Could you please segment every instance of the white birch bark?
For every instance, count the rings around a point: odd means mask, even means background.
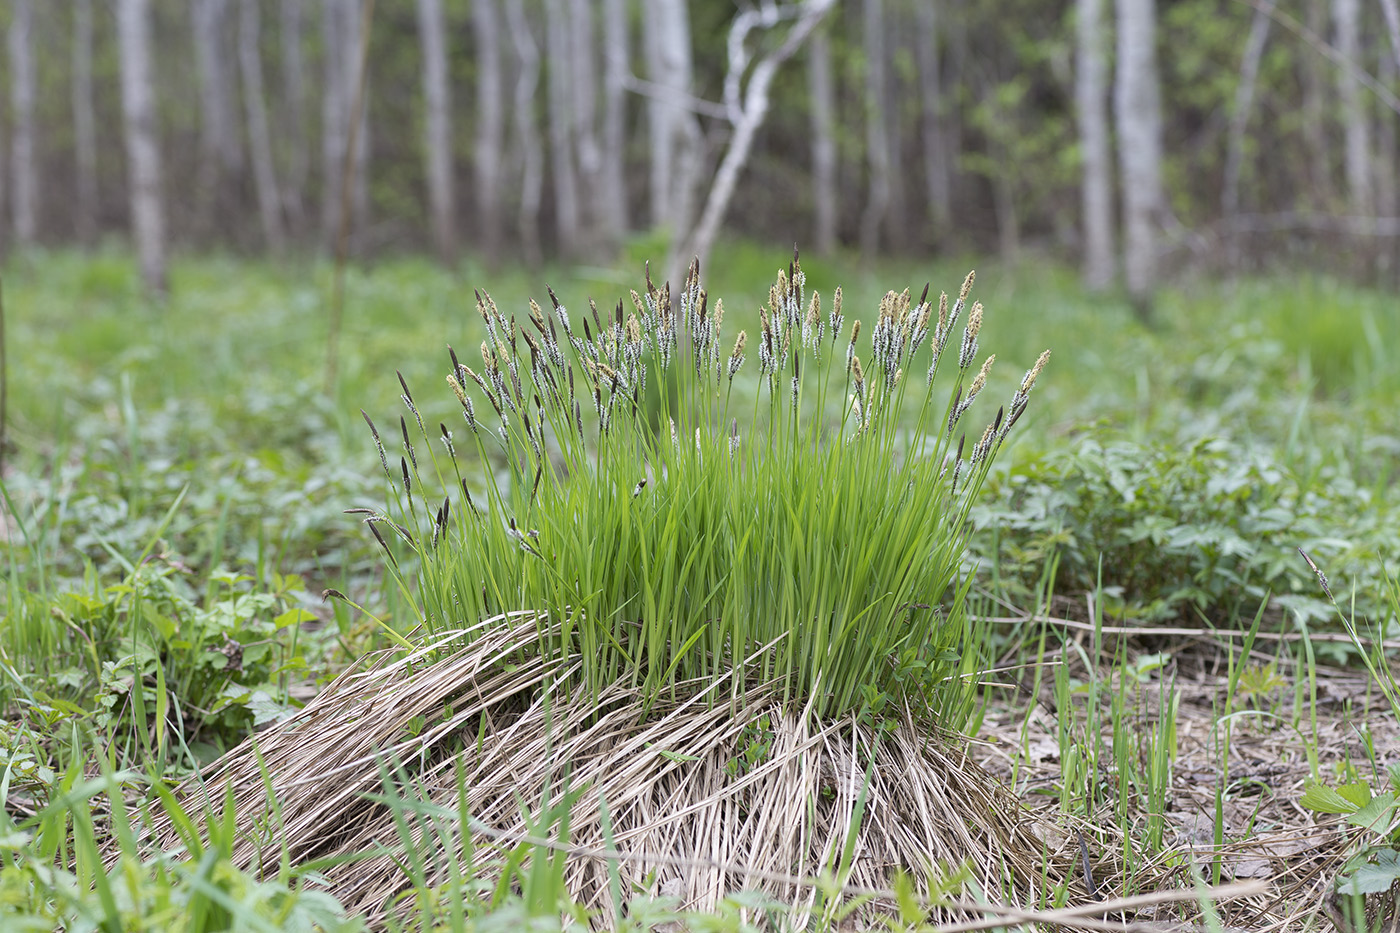
[[[238,56],[243,89],[249,145],[260,221],[266,246],[274,252],[281,252],[285,241],[281,203],[274,166],[269,123],[264,93],[260,42],[261,26],[258,0],[239,0]]]
[[[14,0],[8,38],[11,79],[11,100],[14,120],[12,146],[14,233],[20,247],[32,244],[36,235],[39,189],[35,136],[35,112],[37,80],[34,41],[32,0]]]
[[[92,0],[75,0],[74,13],[72,108],[74,116],[75,161],[77,170],[75,191],[76,231],[79,241],[86,245],[94,244],[97,234],[97,162],[93,76],[93,27]]]
[[[1240,201],[1240,187],[1248,122],[1253,102],[1260,63],[1266,46],[1271,14],[1275,5],[1274,0],[1261,0],[1261,5],[1255,9],[1241,62],[1240,74],[1235,93],[1234,106],[1227,134],[1226,156],[1222,188],[1221,207],[1229,239],[1229,259],[1232,266],[1238,261],[1238,238],[1231,233],[1230,226],[1239,211]]]
[[[942,90],[941,63],[938,48],[938,0],[924,0],[915,4],[917,16],[915,36],[915,48],[920,90],[923,164],[935,243],[943,243],[948,239],[952,213],[951,202],[951,175],[947,148],[944,141],[943,118],[944,104]]]
[[[488,261],[492,266],[499,259],[503,236],[501,199],[501,161],[504,145],[503,69],[500,50],[504,42],[496,0],[473,0],[473,23],[477,71],[476,97],[477,113],[473,154],[479,239]]]
[[[685,0],[649,0],[644,4],[648,74],[655,90],[648,98],[648,120],[651,139],[651,160],[650,185],[652,222],[655,226],[669,228],[674,235],[673,243],[679,243],[689,229],[699,165],[701,136],[698,122],[688,106],[692,91],[693,68],[688,6]]]
[[[726,102],[735,113],[734,130],[708,193],[701,216],[692,234],[686,238],[684,247],[676,252],[684,261],[694,256],[705,267],[742,169],[746,163],[755,137],[769,110],[771,85],[781,65],[797,53],[824,16],[835,4],[836,0],[806,0],[800,4],[786,4],[772,7],[773,14],[796,18],[780,46],[757,60],[749,74],[748,82],[736,102],[726,93]],[[763,24],[763,12],[745,11],[739,14],[731,31],[729,76],[743,75],[747,61],[741,39],[737,44],[734,40],[735,33],[744,28],[741,18],[753,14]],[[736,61],[735,44],[745,61]],[[672,270],[672,281],[679,281],[677,270]],[[777,23],[771,20],[765,24],[770,28]]]
[[[599,232],[609,249],[616,248],[627,230],[628,220],[627,187],[625,177],[625,89],[629,66],[629,42],[626,0],[603,0],[604,90],[604,107],[601,162],[599,174]]]
[[[538,47],[532,34],[522,0],[506,0],[506,18],[518,61],[518,76],[514,91],[515,129],[522,167],[521,196],[519,219],[523,255],[528,265],[537,266],[542,262],[539,235],[539,220],[542,180],[542,160],[541,143],[534,112],[534,100],[539,81],[540,68]]]
[[[1159,85],[1155,60],[1155,3],[1151,0],[1117,0],[1118,29],[1117,56],[1117,78],[1114,97],[1118,136],[1125,247],[1124,266],[1127,289],[1141,316],[1148,316],[1157,273],[1157,231],[1162,200],[1161,162],[1162,158],[1162,132]]]
[[[369,21],[368,15],[372,0],[352,2],[346,23],[348,31],[345,38],[347,85],[349,89],[349,111],[346,124],[354,123],[350,141],[353,154],[351,165],[352,217],[351,234],[355,252],[360,252],[362,238],[369,222],[369,204],[370,102],[368,64]]]
[[[811,35],[807,52],[809,92],[812,110],[813,193],[815,208],[814,247],[819,254],[826,255],[834,251],[837,244],[837,209],[839,201],[837,186],[837,152],[835,136],[835,101],[830,42],[824,30],[818,29]]]
[[[1107,101],[1108,83],[1103,22],[1103,0],[1077,0],[1075,96],[1082,163],[1081,207],[1084,242],[1083,282],[1091,290],[1102,290],[1111,285],[1115,274],[1113,231],[1112,164]]]
[[[1344,167],[1349,205],[1352,212],[1360,217],[1373,213],[1368,123],[1360,84],[1351,69],[1341,67],[1337,71],[1338,91],[1341,102],[1344,144]],[[1361,8],[1359,0],[1333,0],[1332,8],[1337,50],[1344,59],[1354,65],[1360,65],[1361,40],[1360,29]]]
[[[225,39],[228,0],[192,0],[190,9],[200,105],[200,157],[198,179],[199,214],[204,223],[218,226],[218,216],[232,206],[232,193],[228,187],[242,166],[233,83]]]
[[[558,244],[562,253],[569,257],[577,256],[579,250],[580,216],[576,170],[573,149],[575,114],[571,85],[573,80],[572,46],[567,11],[563,0],[544,0],[548,70],[547,100],[551,164]]]
[[[882,0],[863,0],[863,42],[865,54],[865,112],[867,159],[870,177],[869,192],[861,220],[860,245],[864,260],[875,258],[880,245],[880,231],[887,214],[891,197],[885,66],[884,18]]]
[[[303,47],[303,0],[280,0],[280,39],[282,87],[281,134],[285,141],[285,183],[282,187],[285,214],[294,233],[302,231],[305,224],[305,191],[309,170],[309,156],[306,123],[306,86]]]
[[[423,53],[423,83],[426,113],[424,142],[429,201],[435,247],[441,260],[450,265],[456,256],[456,241],[451,133],[451,106],[447,70],[446,29],[441,0],[418,0],[417,8],[420,37]]]
[[[1306,54],[1300,57],[1301,80],[1303,93],[1302,110],[1302,133],[1307,153],[1309,183],[1306,187],[1305,198],[1313,209],[1330,210],[1334,205],[1335,193],[1330,140],[1331,134],[1327,127],[1327,111],[1332,104],[1324,70],[1326,63],[1321,55]],[[1305,28],[1310,35],[1321,36],[1326,32],[1327,0],[1305,0]]]
[[[350,53],[344,46],[345,20],[350,14],[349,6],[355,0],[322,0],[322,53],[324,66],[322,100],[322,232],[327,248],[334,249],[340,222],[343,177],[349,131],[349,109],[353,92],[346,79],[345,60]]]
[[[568,0],[568,20],[570,45],[573,128],[579,190],[580,221],[585,246],[591,246],[604,208],[602,201],[604,195],[600,181],[602,158],[598,129],[596,48],[594,42],[592,0]],[[594,247],[587,250],[597,258],[598,252]]]
[[[151,293],[160,296],[166,292],[165,237],[161,195],[161,165],[158,145],[150,48],[150,0],[117,0],[116,8],[121,68],[121,83],[124,130],[127,154],[132,223],[144,284]]]
[[[347,201],[351,211],[351,236],[362,230],[367,220],[368,200],[367,176],[368,130],[367,82],[361,73],[362,41],[366,38],[363,5],[357,0],[323,0],[323,53],[325,68],[323,99],[323,234],[329,248],[334,251],[341,227],[342,201]]]
[[[1375,137],[1375,163],[1376,213],[1382,217],[1394,217],[1400,210],[1400,192],[1397,188],[1396,174],[1400,164],[1397,159],[1397,114],[1387,107],[1382,107],[1378,109]],[[1393,88],[1397,75],[1397,63],[1393,57],[1382,54],[1376,80],[1384,86]],[[1400,250],[1400,240],[1393,244],[1392,251]]]

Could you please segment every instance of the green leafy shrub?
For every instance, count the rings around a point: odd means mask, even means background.
[[[1366,581],[1384,578],[1380,559],[1393,543],[1394,507],[1334,465],[1303,473],[1281,463],[1268,448],[1211,436],[1140,444],[1100,428],[1081,436],[1071,448],[1034,458],[988,480],[986,496],[971,510],[976,524],[985,530],[972,543],[980,561],[1015,598],[1029,597],[1050,554],[1059,554],[1058,587],[1071,595],[1096,590],[1101,557],[1104,589],[1114,613],[1151,621],[1200,614],[1219,622],[1273,593],[1275,604],[1305,623],[1331,620],[1334,608],[1314,595],[1316,587],[1295,553],[1300,546],[1323,557],[1335,575]],[[1360,588],[1358,606],[1365,615],[1394,627],[1395,621],[1378,594]]]
[[[374,435],[397,498],[392,514],[369,514],[374,534],[408,539],[421,562],[419,584],[428,628],[477,623],[512,611],[536,612],[551,652],[580,659],[582,681],[594,690],[624,680],[655,696],[693,679],[706,683],[745,663],[823,715],[868,708],[885,694],[916,696],[950,710],[967,699],[959,690],[941,690],[973,659],[960,575],[969,509],[996,452],[1025,406],[1045,356],[1028,372],[1011,400],[967,440],[963,416],[984,387],[994,356],[976,365],[982,305],[966,306],[971,275],[953,304],[888,292],[862,350],[858,322],[846,332],[839,288],[826,316],[796,263],[778,275],[756,337],[721,343],[722,303],[710,304],[694,268],[674,300],[668,286],[632,294],[632,309],[575,316],[557,302],[549,316],[532,302],[525,324],[503,315],[488,296],[477,301],[487,334],[479,373],[454,358],[450,381],[482,461],[497,465],[475,498],[462,476],[447,428],[429,433],[406,386],[404,400],[421,436],[446,445],[446,460],[409,443],[408,420],[401,419],[404,455],[391,465],[378,430]],[[749,354],[758,356],[759,393],[749,402],[733,385]],[[946,351],[955,376],[945,404],[934,401],[935,376]],[[462,489],[461,499],[425,493],[424,473],[441,489]]]

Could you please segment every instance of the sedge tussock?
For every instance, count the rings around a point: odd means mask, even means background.
[[[982,890],[1029,892],[1045,870],[1071,875],[1074,853],[1065,833],[1038,821],[951,742],[908,709],[881,727],[849,716],[825,720],[785,702],[775,684],[745,683],[736,704],[708,702],[722,684],[692,681],[672,700],[646,706],[639,690],[621,682],[595,695],[566,689],[574,662],[542,658],[552,624],[520,613],[497,621],[491,633],[449,632],[407,657],[384,654],[366,671],[344,675],[291,720],[236,748],[179,791],[188,801],[218,803],[229,788],[242,821],[231,859],[245,868],[275,874],[284,843],[293,865],[314,862],[344,907],[383,927],[409,888],[401,845],[387,847],[404,813],[440,817],[408,821],[427,886],[445,885],[470,848],[479,876],[491,881],[515,842],[537,832],[538,801],[571,798],[566,849],[615,852],[624,889],[675,896],[685,908],[712,910],[728,893],[753,888],[795,908],[781,926],[801,929],[817,904],[816,878],[851,847],[846,887],[887,890],[899,868],[922,872],[965,863]],[[570,895],[602,918],[615,916],[607,859],[576,856],[568,860],[564,878]],[[177,842],[174,828],[157,826],[157,844],[167,848]]]

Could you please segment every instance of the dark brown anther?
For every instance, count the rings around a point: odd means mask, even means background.
[[[550,286],[546,285],[546,288],[554,308],[557,310],[560,308],[560,303],[558,300],[556,295]]]
[[[396,374],[404,392],[404,395],[407,401],[412,405],[412,397],[405,380],[400,371],[396,370]]]
[[[923,290],[919,303],[920,307],[921,306],[926,303],[928,295],[930,288],[930,284],[926,283]]]

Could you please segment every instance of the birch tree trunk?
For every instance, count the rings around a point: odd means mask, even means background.
[[[503,237],[501,199],[501,157],[504,147],[503,72],[500,50],[503,42],[496,0],[473,0],[473,24],[478,75],[476,87],[477,121],[474,136],[474,169],[480,245],[493,268],[499,258]]]
[[[1357,215],[1369,215],[1373,212],[1368,123],[1359,81],[1348,68],[1337,69],[1338,90],[1341,102],[1344,133],[1344,165],[1350,211]],[[1359,0],[1333,0],[1332,7],[1337,50],[1345,60],[1359,67],[1361,50],[1360,27],[1361,8]]]
[[[869,194],[861,219],[860,245],[864,261],[870,261],[875,257],[880,245],[880,230],[888,211],[891,194],[885,68],[884,17],[882,0],[863,0],[863,23],[866,76],[865,95],[867,160],[870,178]]]
[[[506,19],[519,64],[519,71],[514,93],[515,126],[522,167],[520,215],[519,221],[523,256],[531,267],[540,265],[542,260],[539,235],[539,219],[542,179],[542,160],[541,143],[534,111],[534,100],[539,81],[539,53],[526,16],[523,0],[506,0]]]
[[[909,93],[918,94],[917,90],[909,91],[903,87],[903,69],[892,66],[907,51],[903,39],[912,29],[903,4],[896,2],[885,10],[883,43],[885,50],[885,59],[881,68],[887,155],[889,196],[884,216],[884,240],[887,245],[904,241],[908,229],[906,196],[904,180],[906,172],[902,144],[903,124],[899,102]]]
[[[805,0],[800,4],[786,4],[771,9],[797,17],[783,41],[775,50],[758,59],[752,68],[748,82],[738,102],[727,100],[735,114],[734,131],[709,190],[701,216],[693,233],[686,238],[684,247],[674,252],[672,260],[694,257],[705,267],[742,169],[748,158],[755,136],[765,120],[770,104],[769,94],[772,83],[781,65],[796,54],[826,13],[834,6],[836,0]],[[742,38],[737,44],[731,34],[729,76],[743,75],[748,61],[736,61],[735,45],[742,49]],[[672,269],[671,282],[680,281],[678,271]],[[754,15],[762,20],[763,14],[744,11],[739,16]],[[744,28],[737,18],[733,31]]]
[[[558,243],[561,252],[567,257],[577,256],[579,251],[580,216],[577,180],[573,150],[575,115],[572,89],[573,75],[572,49],[567,11],[563,0],[544,0],[548,70],[547,98],[551,163]]]
[[[701,136],[698,121],[689,106],[693,81],[693,68],[688,6],[685,0],[649,0],[644,4],[648,74],[654,88],[648,99],[648,119],[651,142],[650,196],[652,225],[671,229],[676,244],[688,234],[699,167]]]
[[[837,186],[837,153],[834,129],[835,121],[835,101],[830,42],[824,29],[817,29],[810,38],[808,50],[808,81],[812,110],[813,195],[815,204],[814,246],[821,256],[834,252],[837,242],[837,209],[839,201]]]
[[[360,66],[365,24],[361,4],[355,0],[323,0],[322,30],[325,71],[323,97],[323,198],[322,209],[323,233],[328,249],[335,249],[341,223],[342,201],[347,201],[352,213],[352,229],[362,228],[366,220],[367,198],[366,164],[368,151],[368,123],[364,95],[365,85]],[[357,111],[358,120],[353,132],[351,126]]]
[[[17,243],[22,247],[32,244],[36,235],[39,186],[35,147],[35,110],[37,77],[34,51],[33,0],[14,0],[11,22],[8,33],[8,48],[10,60],[12,105],[14,123],[12,145],[14,232]]]
[[[303,0],[280,0],[280,19],[281,74],[283,91],[281,115],[282,135],[285,140],[285,184],[282,189],[284,207],[292,232],[300,234],[305,228],[305,204],[304,195],[309,169],[309,157],[306,127],[306,87],[303,48]]]
[[[1107,74],[1102,16],[1103,0],[1077,0],[1075,92],[1079,135],[1083,164],[1081,202],[1083,215],[1084,259],[1083,276],[1086,287],[1092,290],[1102,290],[1112,284],[1115,273],[1112,209],[1112,160],[1107,108]]]
[[[132,223],[144,282],[149,292],[162,297],[166,290],[165,237],[160,188],[161,176],[150,51],[150,0],[117,0],[116,8],[121,69],[121,83],[124,130],[127,154]]]
[[[596,236],[599,220],[605,209],[601,181],[602,157],[598,129],[596,49],[594,43],[592,0],[568,0],[569,16],[569,35],[571,43],[573,126],[580,196],[580,222],[585,252],[592,258],[601,258]]]
[[[1323,59],[1321,55],[1304,54],[1300,61],[1303,96],[1302,107],[1302,132],[1307,155],[1309,179],[1307,200],[1314,209],[1326,210],[1333,207],[1334,191],[1331,157],[1330,135],[1326,126],[1326,114],[1329,106]],[[1306,29],[1313,35],[1320,36],[1325,33],[1326,0],[1305,0]]]
[[[344,59],[347,55],[343,40],[346,30],[343,22],[349,14],[349,4],[355,0],[322,0],[322,51],[324,67],[322,101],[322,233],[327,248],[333,250],[339,225],[341,208],[341,193],[348,137],[348,114],[352,92],[346,83]]]
[[[1162,138],[1159,85],[1155,61],[1155,0],[1117,0],[1117,79],[1115,89],[1115,113],[1118,130],[1120,173],[1124,219],[1125,251],[1124,264],[1126,285],[1140,317],[1150,318],[1152,294],[1156,283],[1158,214],[1163,203],[1161,174]]]
[[[233,82],[229,67],[225,40],[228,0],[192,0],[190,8],[200,105],[200,157],[197,181],[197,214],[203,227],[210,228],[221,226],[220,219],[230,212],[236,201],[230,187],[241,166],[241,148],[239,144]]]
[[[626,232],[628,223],[627,187],[625,179],[625,86],[628,73],[629,42],[626,0],[603,0],[604,88],[604,106],[602,152],[598,184],[600,213],[597,219],[601,237],[610,251],[617,248]]]
[[[938,48],[937,0],[925,0],[916,4],[915,48],[920,90],[922,151],[926,184],[935,245],[947,242],[952,215],[951,202],[951,176],[948,153],[943,134],[943,102],[940,58]]]
[[[351,236],[355,254],[362,251],[362,241],[368,227],[370,202],[368,181],[371,125],[369,117],[370,101],[368,68],[369,14],[375,0],[363,0],[351,3],[347,20],[348,33],[345,38],[347,85],[349,89],[349,109],[346,125],[354,124],[351,136],[352,160],[351,164],[352,218]]]
[[[93,21],[91,0],[74,0],[74,17],[72,106],[74,117],[75,160],[77,171],[75,191],[76,231],[79,241],[85,245],[93,245],[97,236],[97,163],[95,110],[93,100]]]
[[[1274,0],[1261,0],[1261,5],[1255,9],[1242,61],[1228,133],[1221,205],[1228,241],[1228,262],[1233,267],[1237,265],[1239,258],[1238,238],[1231,226],[1238,213],[1240,197],[1239,193],[1248,122],[1255,91],[1260,63],[1265,49],[1270,23],[1270,16],[1275,5]]]
[[[446,32],[441,0],[417,0],[418,21],[423,53],[423,81],[426,115],[424,140],[430,209],[435,247],[443,263],[449,265],[455,260],[456,242],[450,112],[451,108],[447,71]]]
[[[281,206],[273,160],[269,123],[264,94],[260,42],[261,32],[258,0],[239,0],[239,63],[243,86],[248,137],[261,225],[265,244],[276,254],[284,248],[285,239],[281,213]]]

